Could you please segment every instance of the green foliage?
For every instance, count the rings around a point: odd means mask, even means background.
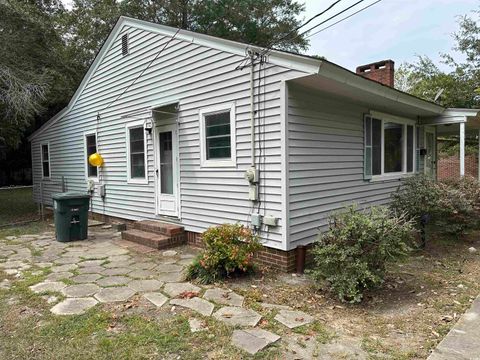
[[[419,175],[405,179],[403,183],[392,196],[391,208],[394,212],[401,213],[405,213],[409,219],[413,220],[419,229],[421,217],[424,215],[429,215],[430,219],[436,226],[438,230],[450,233],[458,236],[464,233],[473,222],[475,202],[478,201],[479,192],[478,185],[475,192],[472,191],[474,185],[471,180],[464,179],[452,182],[441,183],[423,175]]]
[[[456,62],[450,54],[442,54],[443,62],[449,67],[449,71],[442,71],[427,57],[421,56],[412,64],[402,64],[395,74],[396,87],[402,90],[430,101],[434,100],[439,90],[444,89],[438,101],[442,106],[476,108],[480,106],[480,49],[478,45],[480,41],[479,11],[474,11],[470,16],[466,15],[458,19],[459,29],[453,36],[455,43],[453,50],[462,54],[465,59],[463,62]]]
[[[216,281],[227,277],[233,274],[241,274],[250,272],[254,269],[253,258],[254,254],[261,246],[256,237],[249,228],[239,224],[224,224],[219,226],[210,228],[202,234],[202,239],[204,246],[204,250],[188,268],[186,276],[188,280],[196,279],[202,283],[212,283]]]
[[[365,290],[375,288],[383,283],[385,275],[387,262],[396,260],[407,255],[410,249],[409,245],[412,241],[413,225],[404,215],[395,215],[386,207],[372,207],[369,212],[357,210],[356,206],[351,206],[344,212],[334,214],[330,220],[330,227],[328,231],[319,235],[318,239],[313,248],[314,266],[310,273],[315,280],[325,280],[329,283],[331,288],[342,301],[357,302],[361,301]]]

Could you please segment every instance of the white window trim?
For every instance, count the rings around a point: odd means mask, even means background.
[[[41,163],[41,169],[42,179],[51,179],[52,175],[51,170],[51,157],[50,146],[50,142],[46,141],[48,142],[44,142],[40,143],[40,147]],[[44,176],[43,167],[44,160],[43,155],[43,146],[46,145],[48,150],[48,160],[49,172],[49,176]]]
[[[410,176],[416,174],[416,145],[418,140],[416,138],[416,127],[417,129],[416,121],[410,119],[374,111],[370,111],[370,115],[372,119],[381,120],[381,127],[382,131],[381,136],[381,174],[377,175],[372,175],[371,181],[375,181],[392,180]],[[404,134],[403,145],[402,143],[403,152],[402,171],[398,172],[384,173],[384,166],[384,126],[385,122],[393,122],[402,125]],[[407,172],[407,125],[413,126],[413,169],[411,172]],[[373,157],[373,150],[372,152],[372,159]],[[372,173],[373,171],[373,165],[372,167]]]
[[[125,124],[126,147],[126,151],[127,159],[126,157],[127,171],[127,183],[138,184],[148,184],[148,174],[147,151],[147,139],[145,133],[145,124],[144,120],[140,120],[132,122]],[[145,174],[145,178],[131,178],[130,149],[130,129],[139,127],[143,129],[142,133],[144,137],[144,156]]]
[[[83,137],[84,141],[84,145],[85,165],[85,178],[88,180],[93,180],[94,182],[98,182],[98,176],[99,170],[97,166],[97,176],[89,176],[88,173],[88,163],[87,142],[87,136],[94,135],[95,135],[96,147],[97,153],[98,151],[98,138],[96,130],[91,130],[93,131],[88,131],[84,132],[84,136]]]
[[[235,102],[230,104],[226,104],[214,106],[202,109],[199,112],[199,122],[200,132],[199,130],[200,143],[201,167],[236,167],[236,111]],[[230,111],[230,129],[231,151],[231,157],[228,159],[206,159],[206,143],[205,120],[205,116],[218,113],[226,112]]]

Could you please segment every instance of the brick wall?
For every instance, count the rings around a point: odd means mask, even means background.
[[[460,177],[460,163],[458,154],[453,156],[443,157],[438,160],[437,169],[437,176],[438,180],[455,179]],[[478,178],[478,161],[476,155],[465,155],[465,174],[473,177]]]

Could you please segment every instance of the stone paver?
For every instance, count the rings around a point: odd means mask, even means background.
[[[197,292],[197,293],[201,291],[201,288],[198,287],[190,283],[167,283],[164,287],[164,292],[171,297],[176,297],[183,293],[188,292]]]
[[[241,307],[243,305],[244,297],[235,293],[234,291],[219,288],[207,289],[203,297],[203,298],[207,300],[212,301],[218,304]]]
[[[76,285],[72,285],[65,287],[67,288],[62,289],[62,293],[67,297],[82,298],[91,296],[100,291],[101,289],[98,285],[92,284],[78,284]]]
[[[157,275],[156,276],[157,279],[163,282],[170,283],[175,283],[180,282],[184,279],[184,275],[181,273],[172,272],[168,272],[166,273],[160,273]]]
[[[153,304],[158,307],[160,307],[164,305],[168,300],[168,298],[164,295],[161,293],[157,292],[153,292],[151,293],[147,293],[143,294],[144,299],[145,298]]]
[[[104,269],[101,273],[102,275],[111,276],[121,275],[125,275],[129,274],[132,270],[128,268],[124,267],[120,267],[118,268],[114,268]]]
[[[103,278],[96,281],[97,284],[103,287],[112,286],[124,285],[128,283],[131,279],[129,277],[123,276],[108,276]]]
[[[46,278],[46,280],[51,281],[58,281],[64,279],[68,279],[72,277],[73,277],[73,273],[69,272],[56,272],[49,274]]]
[[[205,322],[195,318],[190,318],[189,320],[189,324],[191,332],[194,333],[198,332],[205,331],[208,329],[206,326]]]
[[[205,316],[210,316],[214,309],[214,305],[206,300],[196,297],[188,299],[180,299],[176,298],[171,300],[169,304],[188,308],[201,314]]]
[[[166,250],[168,251],[163,251],[162,255],[166,257],[172,257],[177,255],[177,251],[173,250]]]
[[[246,309],[238,307],[228,306],[230,307],[224,307],[215,312],[213,316],[218,320],[222,321],[231,326],[236,326],[253,327],[257,325],[261,318],[261,315],[254,311],[250,309]]]
[[[157,280],[153,279],[148,279],[146,280],[134,280],[128,283],[128,286],[137,292],[150,292],[159,290],[163,285],[163,283]]]
[[[278,314],[276,315],[274,319],[279,322],[291,329],[304,325],[311,323],[315,320],[313,317],[305,313],[300,311],[290,310],[280,310]]]
[[[111,302],[116,302],[125,301],[135,294],[135,291],[130,288],[126,286],[121,286],[123,287],[118,287],[104,288],[97,293],[95,297],[98,301],[106,303]]]
[[[269,345],[279,340],[280,336],[268,331],[261,329],[248,329],[246,330],[234,330],[232,338],[232,343],[236,346],[252,355],[253,355],[260,351]]]
[[[58,266],[58,265],[52,267],[51,270],[53,272],[65,272],[74,270],[78,268],[78,265],[74,264],[64,264],[66,265],[62,265]]]
[[[51,292],[58,292],[65,288],[66,286],[67,285],[62,282],[49,282],[45,281],[47,282],[42,282],[35,285],[33,285],[29,287],[32,291],[36,293]]]
[[[165,273],[172,272],[177,273],[182,271],[183,269],[183,267],[179,265],[173,264],[159,264],[155,269],[156,271]]]
[[[91,274],[100,273],[104,271],[106,269],[101,266],[88,266],[86,267],[81,267],[76,270],[79,274]]]
[[[429,357],[428,360],[455,360],[480,359],[480,295],[474,301],[470,309],[466,313],[462,315],[458,321]]]
[[[105,261],[103,260],[87,260],[79,263],[77,264],[81,267],[87,267],[98,266],[102,265]]]
[[[139,269],[138,270],[134,270],[129,273],[128,274],[129,277],[143,279],[149,278],[155,276],[155,273],[149,270],[145,270]]]
[[[57,315],[76,315],[83,314],[85,311],[94,306],[99,302],[93,298],[90,297],[86,298],[69,298],[55,305],[51,310],[51,312]]]
[[[78,275],[74,277],[71,278],[71,280],[77,283],[90,283],[94,282],[102,276],[99,274],[81,274],[83,275]]]

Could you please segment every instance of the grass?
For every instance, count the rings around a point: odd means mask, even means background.
[[[38,206],[33,201],[32,188],[20,188],[16,189],[4,189],[0,190],[0,226],[6,224],[36,219],[38,218]]]

